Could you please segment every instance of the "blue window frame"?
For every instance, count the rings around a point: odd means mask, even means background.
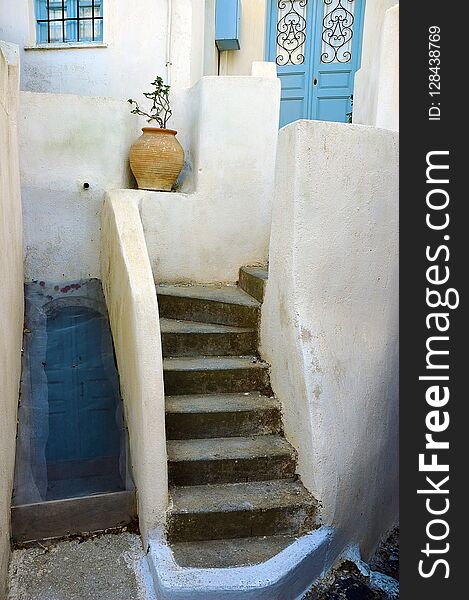
[[[103,21],[102,0],[36,0],[37,43],[43,44],[54,43],[81,42],[85,43],[94,42],[103,42]]]

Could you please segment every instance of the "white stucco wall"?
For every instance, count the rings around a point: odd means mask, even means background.
[[[361,69],[356,73],[355,80],[353,114],[353,123],[371,125],[395,130],[399,130],[399,4],[394,0],[368,0],[366,4],[363,40],[362,60]]]
[[[282,402],[286,436],[299,452],[298,469],[304,483],[321,503],[323,523],[336,526],[344,544],[359,543],[366,558],[381,536],[397,520],[398,504],[398,134],[370,127],[301,120],[282,129],[279,134],[275,192],[269,262],[269,278],[262,312],[261,343],[262,356],[271,363],[271,381],[273,389]]]
[[[101,276],[113,337],[119,373],[120,385],[129,437],[132,471],[137,489],[138,509],[140,528],[146,545],[151,530],[164,527],[168,498],[167,463],[165,429],[165,413],[161,342],[157,297],[143,232],[138,203],[120,195],[106,195],[101,217],[102,231],[101,266]]]
[[[240,50],[232,51],[227,51],[220,53],[220,75],[249,75],[251,72],[251,66],[253,61],[264,61],[265,55],[267,0],[241,0],[240,46]]]
[[[191,165],[182,188],[182,193],[128,192],[129,197],[141,197],[141,211],[147,244],[155,278],[159,281],[196,281],[201,282],[236,281],[239,267],[245,264],[265,263],[268,253],[280,93],[280,82],[274,77],[204,77],[181,101],[180,116],[184,115],[180,137]]]
[[[25,235],[25,279],[41,279],[53,281],[99,277],[100,226],[99,215],[104,189],[135,186],[128,164],[128,154],[131,144],[140,135],[138,118],[130,114],[128,103],[104,98],[81,97],[68,95],[21,92],[20,99],[19,134],[20,138],[20,159]],[[89,183],[89,189],[83,189],[83,183]]]
[[[23,274],[22,225],[18,154],[17,125],[19,78],[18,48],[0,41],[0,276],[2,283],[3,296],[0,308],[0,505],[0,599],[5,597],[6,574],[10,552],[10,509],[15,455],[16,423],[21,367],[21,357],[23,322]]]
[[[279,103],[279,81],[271,77],[206,77],[191,89],[175,94],[173,126],[181,131],[178,136],[186,152],[186,175],[181,194],[137,192],[143,199],[142,212],[148,246],[155,275],[165,280],[235,281],[239,265],[266,261],[268,249]],[[104,190],[136,187],[128,166],[128,154],[131,144],[139,135],[140,120],[130,113],[128,103],[111,99],[22,92],[20,104],[20,158],[25,224],[25,279],[69,280],[99,276],[100,227],[99,214]],[[82,189],[85,182],[90,184],[89,190]]]
[[[203,73],[204,51],[204,0],[139,0],[133,3],[126,0],[105,0],[103,5],[104,25],[103,43],[95,46],[87,45],[78,48],[44,49],[33,48],[36,44],[34,0],[17,0],[0,2],[0,38],[18,44],[20,48],[22,64],[21,89],[25,91],[111,97],[122,100],[140,95],[156,75],[169,76],[174,87],[188,87],[197,81]],[[166,63],[171,63],[169,72]]]

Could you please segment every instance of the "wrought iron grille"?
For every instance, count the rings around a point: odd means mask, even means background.
[[[43,43],[90,42],[103,40],[103,25],[102,0],[36,0],[37,42]]]
[[[290,64],[294,65],[304,63],[305,57],[305,52],[304,48],[306,39],[306,30],[307,24],[306,17],[308,0],[278,0],[277,43],[277,52],[276,63],[281,66]]]
[[[346,63],[351,61],[352,57],[352,43],[354,20],[354,0],[324,0],[324,12],[322,38],[323,42],[322,46],[321,63]]]

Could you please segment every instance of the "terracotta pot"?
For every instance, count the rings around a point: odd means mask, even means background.
[[[129,156],[131,169],[137,181],[139,189],[163,191],[171,191],[181,171],[184,161],[184,152],[182,147],[175,136],[177,132],[173,130],[150,127],[144,127],[142,135],[132,145]]]

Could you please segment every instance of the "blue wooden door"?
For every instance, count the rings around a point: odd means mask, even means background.
[[[112,348],[109,340],[103,341],[103,336],[110,336],[107,319],[95,311],[85,307],[64,307],[48,318],[47,329],[47,348],[45,369],[48,387],[49,421],[49,432],[46,454],[47,463],[66,463],[77,466],[84,462],[113,456],[117,462],[120,452],[121,428],[116,417],[119,402],[117,372],[103,357],[103,348]],[[75,476],[71,471],[69,477]]]
[[[313,4],[312,0],[271,0],[270,8],[267,46],[268,50],[268,60],[277,63],[277,73],[282,85],[281,98],[280,127],[290,122],[300,119],[308,118],[311,95],[310,77],[312,60],[311,31],[311,25],[314,15]]]
[[[282,86],[280,126],[299,119],[311,119],[346,122],[352,109],[351,101],[355,74],[360,65],[362,34],[365,0],[271,0],[268,20],[269,24],[267,38],[267,59],[276,63]]]

